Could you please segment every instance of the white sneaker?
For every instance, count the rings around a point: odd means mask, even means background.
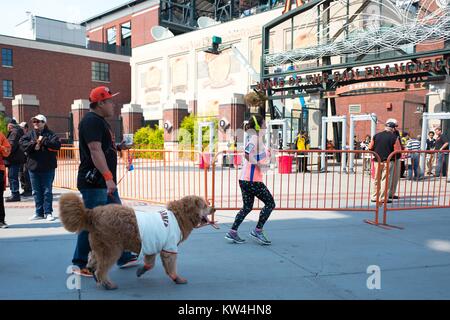
[[[57,219],[51,214],[47,214],[46,219],[48,221],[54,221]]]
[[[29,217],[29,221],[43,220],[46,218],[43,216],[35,215],[30,218]]]

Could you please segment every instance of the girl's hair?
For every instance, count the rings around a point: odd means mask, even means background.
[[[255,119],[256,117],[257,124],[261,127],[264,121],[264,119],[261,115],[257,114],[258,115],[251,116],[248,123],[245,126],[245,131],[252,129],[256,131],[256,126]]]

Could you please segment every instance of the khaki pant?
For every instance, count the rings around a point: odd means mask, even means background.
[[[427,162],[427,173],[430,174],[433,172],[433,168],[435,155],[433,154],[428,154],[427,157],[428,157]]]
[[[395,168],[393,173],[389,175],[390,180],[392,180],[392,185],[390,191],[389,189],[388,197],[391,198],[396,195],[398,184],[400,180],[401,168],[401,163],[400,159],[398,159],[396,160],[391,162],[390,166],[392,166]]]
[[[380,170],[380,192],[379,201],[384,201],[385,190],[386,186],[386,179],[389,175],[388,196],[390,196],[392,188],[394,171],[395,166],[394,161],[390,161],[389,174],[388,176],[386,168],[387,164],[383,161],[380,165],[378,162],[374,162],[374,167],[375,177],[372,178],[372,190],[371,201],[376,201],[377,197],[377,189],[378,185],[377,174],[378,170]],[[398,168],[397,172],[400,173],[400,168]],[[397,161],[399,167],[399,161]]]

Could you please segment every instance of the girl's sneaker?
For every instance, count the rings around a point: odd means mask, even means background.
[[[234,243],[241,244],[247,242],[244,239],[240,238],[237,232],[232,232],[230,231],[225,235],[225,239],[229,241]]]
[[[252,237],[261,244],[264,245],[270,245],[271,243],[271,241],[267,238],[262,230],[260,231],[253,230],[250,234],[251,238]]]
[[[30,221],[43,220],[45,219],[45,216],[41,216],[36,214],[29,219]]]
[[[0,222],[0,229],[4,229],[8,228],[8,224],[7,226],[6,222]]]

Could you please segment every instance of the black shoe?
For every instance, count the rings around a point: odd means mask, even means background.
[[[21,201],[20,197],[15,197],[11,196],[11,197],[6,198],[5,202],[19,202]]]
[[[126,262],[124,264],[118,265],[120,269],[123,269],[133,267],[138,265],[138,255],[132,254],[130,259]]]
[[[32,196],[32,192],[30,191],[23,191],[20,195],[24,197],[30,197]]]
[[[398,200],[399,198],[399,196],[392,196],[394,197],[389,197],[389,199],[393,199]]]
[[[388,203],[392,203],[392,200],[389,199],[385,202]],[[384,200],[380,200],[379,203],[382,204],[384,203]],[[375,200],[371,200],[371,202],[375,203],[377,201]]]

